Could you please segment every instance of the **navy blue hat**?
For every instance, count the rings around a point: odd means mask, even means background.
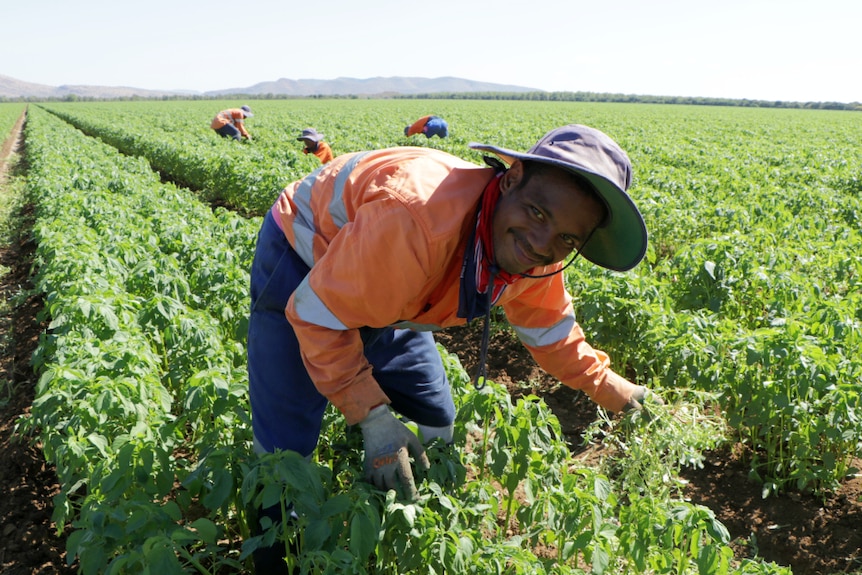
[[[295,139],[299,141],[306,139],[310,140],[314,142],[318,142],[324,138],[324,134],[319,133],[313,128],[307,128],[302,131],[300,137]]]
[[[248,105],[244,105],[239,109],[241,109],[246,117],[250,117],[254,116],[249,106]]]

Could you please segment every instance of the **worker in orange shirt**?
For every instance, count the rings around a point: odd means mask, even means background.
[[[307,128],[302,131],[300,136],[296,139],[303,142],[305,146],[303,150],[303,154],[312,154],[319,158],[323,165],[333,160],[334,156],[330,146],[323,140],[324,134],[319,133],[313,128]]]
[[[426,138],[430,138],[436,135],[441,138],[446,138],[448,135],[448,125],[446,121],[440,117],[435,115],[428,115],[419,119],[411,125],[405,127],[404,134],[409,137],[418,134],[424,134]]]
[[[216,115],[211,124],[211,128],[224,137],[230,137],[240,142],[241,137],[251,140],[251,136],[244,126],[244,120],[254,115],[248,105],[244,105],[238,108],[222,110]]]
[[[452,443],[456,407],[432,331],[479,320],[485,323],[475,382],[483,383],[491,307],[502,306],[511,327],[541,367],[569,387],[584,391],[593,401],[611,411],[641,410],[654,394],[611,369],[609,356],[590,345],[575,317],[574,304],[562,271],[580,255],[599,267],[626,272],[638,264],[647,250],[647,230],[640,212],[627,192],[633,177],[628,155],[606,134],[581,124],[553,129],[526,153],[484,144],[469,144],[486,155],[484,167],[432,148],[405,146],[346,154],[286,187],[263,219],[251,271],[248,365],[254,448],[257,453],[291,450],[310,458],[317,445],[325,410],[329,402],[363,433],[365,476],[380,489],[394,489],[409,499],[418,495],[412,467],[428,468],[423,444],[438,438]],[[286,574],[285,547],[258,547],[254,557],[258,573]],[[257,510],[274,522],[284,518],[281,504]],[[416,424],[418,436],[395,415],[402,415]]]

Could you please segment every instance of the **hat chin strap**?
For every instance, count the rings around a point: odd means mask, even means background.
[[[535,279],[549,277],[561,273],[573,263],[577,259],[584,247],[593,235],[598,226],[593,228],[583,243],[572,258],[563,267],[556,271],[540,275],[532,275],[524,273],[519,274],[521,277]]]

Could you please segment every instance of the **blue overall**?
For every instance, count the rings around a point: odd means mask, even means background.
[[[238,128],[237,128],[232,124],[226,124],[215,131],[222,136],[232,138],[238,141],[241,140],[241,134]]]
[[[314,385],[305,369],[295,333],[285,316],[285,307],[290,296],[310,270],[291,246],[268,211],[260,230],[251,272],[251,310],[248,338],[248,367],[255,449],[259,452],[271,452],[276,449],[296,451],[304,456],[310,455],[316,447],[327,402]],[[454,422],[455,408],[440,356],[431,333],[391,328],[364,328],[359,330],[364,343],[365,355],[373,369],[373,376],[391,401],[391,408],[418,424],[443,428]]]

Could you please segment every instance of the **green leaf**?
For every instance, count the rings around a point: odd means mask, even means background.
[[[374,550],[377,544],[378,535],[377,530],[367,515],[358,514],[353,516],[350,522],[350,534],[349,547],[352,554],[357,557],[365,557],[371,554]]]
[[[218,528],[216,526],[210,519],[202,517],[192,522],[190,526],[197,531],[202,541],[203,541],[209,544],[215,544],[218,532]]]
[[[325,549],[325,545],[332,532],[332,529],[327,519],[316,519],[308,522],[303,532],[305,548],[309,550],[318,550]]]
[[[100,454],[104,457],[108,457],[107,446],[108,448],[108,440],[104,436],[94,432],[88,435],[88,439],[98,450]]]
[[[202,502],[210,509],[218,509],[227,503],[234,490],[234,484],[231,472],[227,469],[214,469],[212,478],[213,484],[210,491],[203,497]]]
[[[144,573],[147,575],[182,575],[184,571],[174,551],[173,546],[168,543],[170,541],[162,536],[158,536],[147,540],[145,544],[144,551],[145,562],[147,566]]]

